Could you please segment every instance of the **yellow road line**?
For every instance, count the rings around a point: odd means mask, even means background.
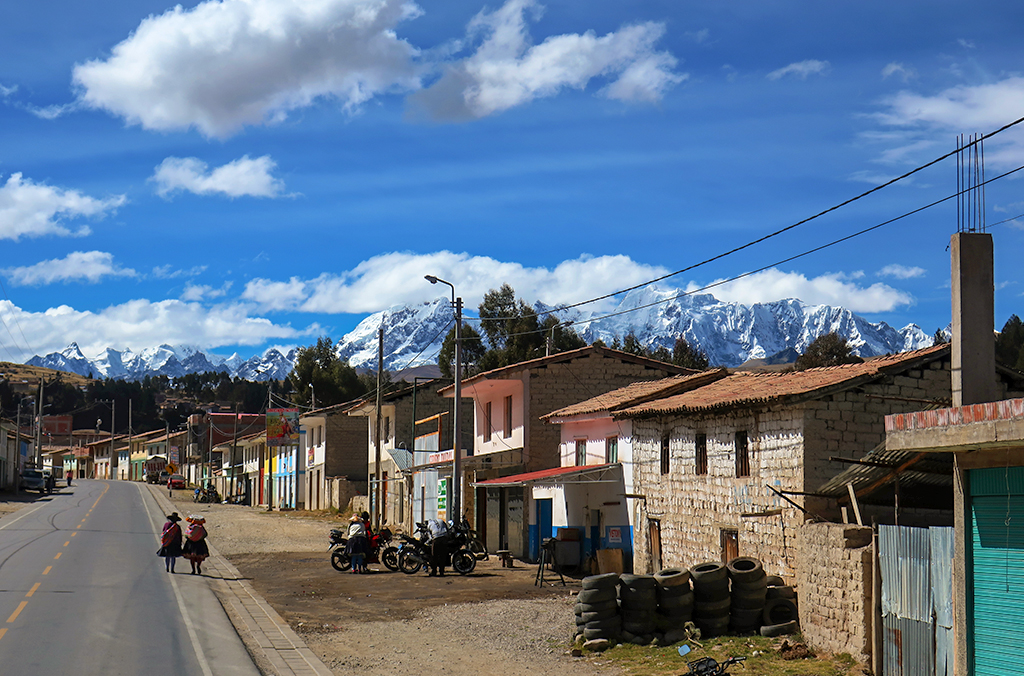
[[[7,620],[7,623],[13,623],[16,619],[20,613],[27,605],[29,601],[22,601],[17,608]]]
[[[38,589],[41,585],[42,584],[37,582],[26,595],[27,598],[33,596],[33,595]]]
[[[76,526],[76,529],[80,529],[82,524],[80,522],[80,524]],[[84,519],[82,523],[86,522],[84,521]]]
[[[54,556],[55,560],[60,558],[61,557],[61,553],[59,551],[55,557]]]
[[[66,541],[63,546],[65,547],[69,545],[70,544],[70,540],[68,541]]]
[[[48,575],[48,574],[52,568],[52,566],[47,566],[44,570],[42,574],[43,576]]]
[[[77,534],[77,530],[76,532],[72,532],[71,536],[69,537],[75,537]]]
[[[7,630],[7,628],[3,628],[1,629],[0,630],[0,638],[1,638],[6,634]]]

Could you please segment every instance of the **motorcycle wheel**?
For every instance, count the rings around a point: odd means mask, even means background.
[[[468,548],[477,560],[489,560],[489,555],[487,549],[481,540],[474,538],[469,541]]]
[[[331,555],[331,563],[334,568],[340,572],[344,572],[349,570],[351,566],[351,558],[342,550],[336,550]]]
[[[390,546],[383,549],[380,554],[380,561],[385,567],[392,571],[399,571],[398,552],[398,548]]]
[[[415,574],[422,568],[425,562],[419,554],[411,550],[403,550],[398,557],[398,562],[399,568],[403,573],[410,574]]]
[[[452,555],[452,566],[455,571],[462,575],[470,574],[476,567],[477,559],[472,552],[467,549],[461,549]]]

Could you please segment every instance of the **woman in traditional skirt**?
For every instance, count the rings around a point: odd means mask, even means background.
[[[181,519],[176,511],[166,517],[167,521],[163,528],[161,538],[161,546],[157,554],[165,558],[165,564],[167,572],[174,573],[174,570],[176,558],[182,555],[182,531],[178,523]]]
[[[364,523],[359,515],[355,514],[350,518],[350,525],[348,533],[348,541],[346,552],[351,559],[352,573],[363,573],[368,571],[365,563],[365,559],[370,550],[369,543]]]
[[[191,574],[202,574],[201,567],[202,562],[209,556],[209,549],[206,541],[207,533],[205,526],[205,517],[193,515],[186,520],[190,523],[186,531],[183,552],[183,556],[191,561],[192,569]]]

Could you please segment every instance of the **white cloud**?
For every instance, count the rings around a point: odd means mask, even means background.
[[[192,301],[197,302],[210,299],[219,298],[225,296],[232,286],[230,281],[217,288],[207,285],[202,285],[187,283],[185,288],[180,297],[184,301]]]
[[[75,340],[87,356],[96,355],[109,346],[118,349],[134,346],[150,346],[164,343],[195,345],[204,349],[235,345],[261,345],[270,340],[293,341],[321,334],[323,329],[317,323],[298,330],[286,324],[276,324],[265,318],[253,315],[250,304],[226,304],[209,307],[201,304],[170,300],[155,302],[144,299],[138,299],[96,311],[81,311],[65,305],[51,308],[43,312],[28,312],[5,300],[0,300],[0,318],[9,326],[19,325],[26,336],[32,336],[32,345],[11,347],[8,353],[29,349],[29,353],[15,354],[11,357],[23,361],[35,354],[41,355],[60,350]]]
[[[866,287],[847,281],[847,276],[841,273],[830,273],[809,279],[805,275],[795,272],[785,272],[774,268],[711,288],[707,291],[721,300],[739,302],[747,305],[772,301],[785,298],[797,298],[807,303],[841,306],[858,313],[888,312],[897,307],[913,304],[914,300],[911,295],[881,283],[876,283]],[[691,282],[687,290],[694,290],[706,285]]]
[[[684,37],[698,44],[702,44],[708,40],[710,33],[709,28],[705,28],[698,31],[690,31],[684,33]]]
[[[123,194],[106,199],[95,199],[74,190],[67,190],[33,182],[23,178],[21,173],[13,173],[0,188],[0,239],[18,239],[23,236],[36,237],[45,235],[82,236],[90,233],[89,227],[82,226],[73,232],[64,225],[64,220],[83,217],[102,217],[114,211],[127,201]]]
[[[788,75],[792,75],[804,79],[813,74],[825,74],[830,67],[829,61],[809,60],[799,62],[793,63],[769,73],[766,77],[771,80],[777,80]]]
[[[468,308],[476,307],[487,292],[507,282],[515,288],[518,295],[531,301],[539,300],[551,305],[575,302],[643,282],[666,273],[666,268],[638,263],[625,256],[586,256],[562,262],[552,269],[540,267],[529,268],[517,263],[499,261],[489,257],[442,251],[428,254],[397,252],[376,256],[339,275],[322,275],[310,280],[291,279],[286,282],[258,279],[249,282],[241,297],[259,304],[267,310],[293,310],[328,313],[372,313],[395,304],[422,302],[448,293],[448,286],[431,286],[423,277],[426,273],[451,281]],[[608,308],[616,303],[613,299],[601,305],[590,305],[586,309]]]
[[[267,155],[253,159],[247,155],[209,171],[206,164],[197,158],[185,158],[169,157],[156,167],[154,174],[149,180],[157,184],[157,193],[163,197],[180,190],[202,195],[218,193],[234,198],[242,196],[273,197],[280,196],[284,189],[284,182],[271,175],[277,164]]]
[[[878,272],[878,276],[888,276],[900,279],[910,279],[925,276],[926,270],[920,267],[909,267],[898,264],[891,264],[884,267]]]
[[[15,85],[8,87],[0,84],[0,98],[5,98],[12,95],[17,92],[19,86]]]
[[[138,274],[132,269],[119,267],[113,263],[113,255],[107,252],[95,251],[74,252],[61,259],[46,260],[33,265],[5,269],[4,273],[14,285],[42,285],[60,282],[83,281],[93,283],[97,283],[106,277],[134,277]]]
[[[282,121],[288,113],[324,98],[335,99],[350,111],[380,93],[411,90],[420,86],[414,59],[418,51],[394,33],[397,24],[421,13],[410,0],[208,0],[188,9],[178,5],[163,14],[144,19],[129,37],[114,47],[109,58],[76,65],[73,76],[82,105],[108,111],[150,130],[173,130],[195,127],[208,136],[225,137],[248,125]]]
[[[208,266],[198,266],[188,269],[174,269],[170,264],[166,265],[154,267],[151,274],[154,278],[163,279],[174,279],[184,277],[195,277],[204,272]]]
[[[616,78],[600,91],[603,95],[618,100],[651,102],[660,100],[667,89],[685,79],[686,75],[673,72],[678,60],[667,52],[654,50],[665,30],[664,24],[650,22],[627,26],[601,37],[591,32],[550,36],[538,45],[531,45],[526,13],[539,14],[542,8],[535,0],[509,0],[496,11],[482,11],[469,23],[467,44],[483,38],[473,55],[445,67],[442,77],[430,87],[413,95],[412,101],[434,118],[451,120],[481,118],[544,97],[554,96],[566,88],[583,89],[596,77]]]
[[[958,38],[957,42],[960,46],[966,49],[973,49],[977,48],[974,42],[963,38]]]
[[[55,104],[43,107],[38,107],[26,104],[22,107],[32,114],[42,119],[49,120],[54,120],[70,112],[76,111],[81,106],[76,102],[65,104]]]
[[[883,67],[882,74],[883,79],[887,79],[890,77],[895,76],[899,77],[905,82],[912,78],[916,77],[916,71],[912,68],[908,67],[901,63],[896,62],[892,62]]]

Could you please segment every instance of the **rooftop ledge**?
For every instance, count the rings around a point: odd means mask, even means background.
[[[1007,400],[925,411],[889,415],[885,417],[886,445],[887,450],[906,450],[928,452],[953,452],[974,450],[1011,448],[1024,446],[1024,399]]]

